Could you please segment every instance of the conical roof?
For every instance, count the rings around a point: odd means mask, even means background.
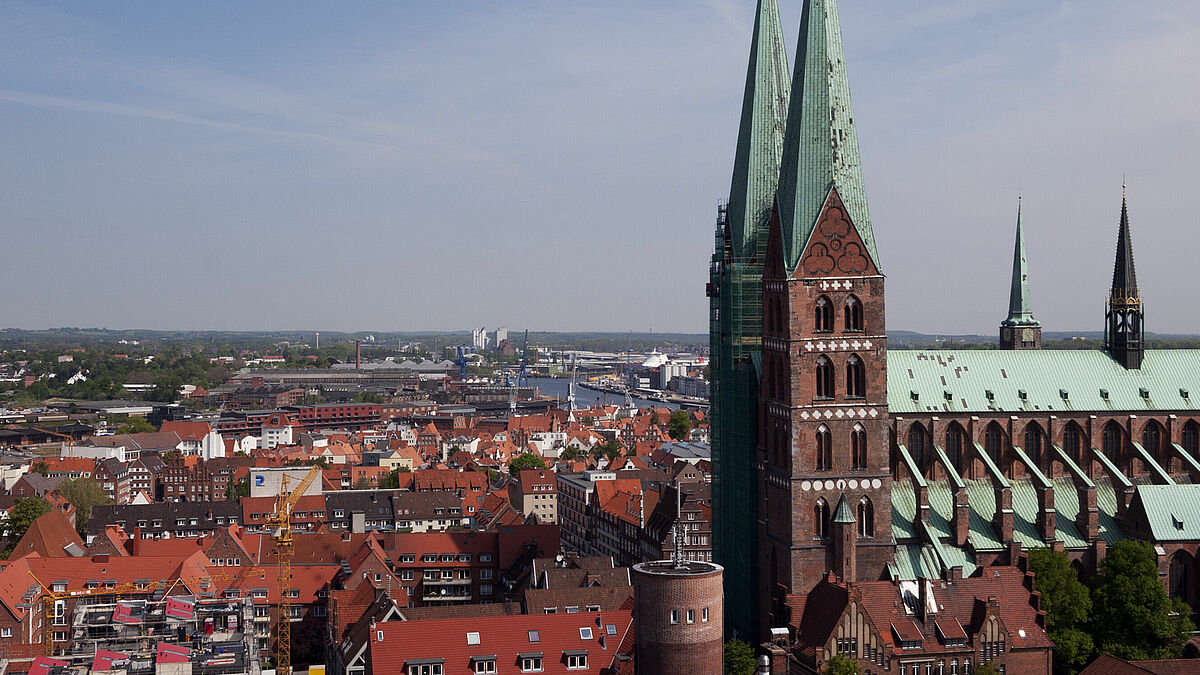
[[[833,517],[832,522],[836,524],[851,524],[856,522],[853,512],[846,499],[845,494],[842,494],[840,499],[836,507]]]
[[[1126,199],[1123,194],[1112,287],[1112,298],[1139,298],[1137,285]]]
[[[788,62],[776,0],[759,0],[750,53],[728,209],[732,246],[735,258],[748,258],[754,254],[759,238],[764,239],[778,181],[790,89]]]
[[[1039,325],[1031,311],[1030,292],[1025,247],[1021,217],[1021,208],[1019,203],[1018,210],[1015,245],[1010,293],[1010,302],[1008,316],[1004,325],[1033,326]]]
[[[785,259],[789,269],[794,269],[812,233],[827,198],[834,185],[877,270],[880,266],[867,205],[836,2],[832,0],[804,0],[780,173],[777,200]]]

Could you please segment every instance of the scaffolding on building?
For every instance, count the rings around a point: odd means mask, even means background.
[[[739,602],[726,604],[726,625],[733,634],[752,640],[757,629],[758,565],[757,527],[746,527],[746,523],[757,523],[757,404],[761,365],[762,325],[762,273],[767,243],[766,222],[755,223],[756,234],[747,250],[738,252],[731,240],[727,203],[718,206],[715,249],[710,270],[710,360],[712,372],[710,414],[713,475],[714,560],[725,567],[724,579],[726,596],[739,598]]]

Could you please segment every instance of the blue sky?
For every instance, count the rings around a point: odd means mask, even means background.
[[[514,329],[706,331],[708,305],[703,295],[716,203],[727,194],[754,6],[752,0],[573,2],[209,3],[0,3],[0,217],[7,253],[0,278],[0,325],[17,327],[84,326],[217,329],[431,330],[506,325]],[[1112,263],[1122,175],[1127,173],[1135,250],[1151,331],[1200,332],[1190,273],[1200,239],[1197,152],[1200,148],[1200,3],[908,1],[839,3],[872,218],[888,283],[888,328],[940,332],[992,332],[1005,313],[1017,193],[1023,194],[1034,312],[1048,330],[1099,330]],[[780,0],[790,58],[794,57],[801,2]]]

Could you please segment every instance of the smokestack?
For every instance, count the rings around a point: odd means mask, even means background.
[[[356,350],[355,359],[356,369],[361,368],[361,340],[356,340]]]

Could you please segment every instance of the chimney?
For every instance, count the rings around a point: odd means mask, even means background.
[[[361,340],[356,340],[355,359],[355,365],[356,369],[361,369]]]

